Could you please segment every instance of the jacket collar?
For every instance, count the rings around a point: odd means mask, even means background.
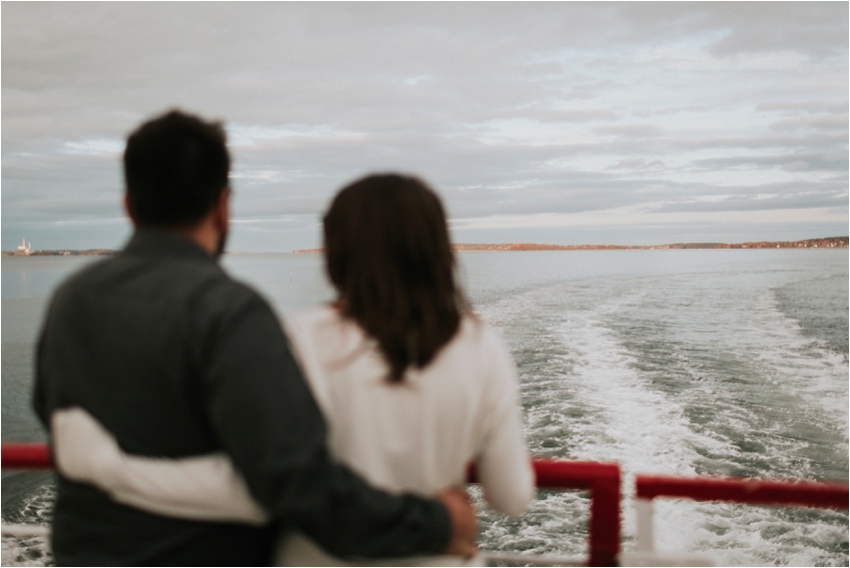
[[[135,232],[125,247],[123,252],[127,254],[162,256],[201,260],[205,260],[212,263],[217,262],[207,252],[191,240],[187,238],[164,231],[146,228],[136,228]]]

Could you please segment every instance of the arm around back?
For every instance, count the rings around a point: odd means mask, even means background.
[[[74,481],[91,484],[106,492],[117,502],[160,515],[187,519],[223,522],[239,522],[257,525],[266,524],[268,516],[250,495],[244,482],[226,455],[220,453],[177,459],[141,457],[123,453],[113,436],[83,408],[75,407],[54,411],[50,423],[52,449],[58,472]]]
[[[53,412],[50,423],[52,448],[58,471],[71,480],[91,484],[108,493],[114,501],[156,514],[194,520],[239,522],[258,525],[268,522],[268,516],[250,495],[241,476],[236,472],[230,459],[223,453],[176,459],[133,456],[123,452],[114,437],[84,409],[73,407]],[[477,529],[467,493],[461,489],[450,489],[437,494],[436,499],[445,506],[452,518],[454,538],[446,552],[451,555],[468,556],[473,553]]]

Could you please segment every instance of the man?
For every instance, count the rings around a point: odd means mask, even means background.
[[[275,526],[257,527],[161,517],[115,503],[94,487],[59,477],[53,528],[53,551],[58,563],[77,565],[261,565],[270,562],[273,537],[282,528],[295,525],[334,554],[378,557],[442,553],[469,555],[474,549],[474,512],[462,492],[444,492],[436,502],[411,496],[391,496],[368,486],[351,471],[332,461],[324,444],[326,428],[272,309],[253,290],[231,279],[217,263],[228,233],[229,159],[222,127],[174,110],[144,124],[129,137],[124,158],[126,188],[125,205],[136,231],[124,251],[71,277],[54,295],[39,341],[34,408],[46,426],[54,410],[79,405],[97,418],[129,453],[174,458],[224,451],[230,456],[257,501],[276,519]]]

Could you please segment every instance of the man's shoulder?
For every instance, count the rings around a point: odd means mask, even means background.
[[[113,256],[105,259],[100,259],[72,273],[62,281],[59,284],[53,294],[53,304],[69,297],[73,302],[73,298],[79,294],[91,289],[96,283],[102,279],[104,274],[108,273],[111,265],[115,263],[117,257]]]
[[[215,313],[242,311],[247,306],[261,307],[273,313],[270,305],[263,295],[249,284],[234,277],[216,262],[189,262],[181,260],[175,260],[167,265],[159,267],[156,279],[161,279],[159,284],[172,289],[173,299],[179,302],[184,302],[189,306],[197,306]]]
[[[112,257],[92,264],[71,275],[58,287],[54,297],[54,303],[75,302],[84,296],[96,301],[105,301],[110,298],[132,298],[141,302],[182,304],[186,307],[197,305],[224,310],[248,303],[258,302],[267,305],[265,299],[251,286],[232,277],[217,263],[205,260],[135,255],[122,252]]]

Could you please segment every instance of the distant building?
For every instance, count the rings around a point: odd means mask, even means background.
[[[25,237],[22,241],[21,245],[18,246],[16,252],[17,255],[27,255],[31,254],[31,242],[27,243]]]

